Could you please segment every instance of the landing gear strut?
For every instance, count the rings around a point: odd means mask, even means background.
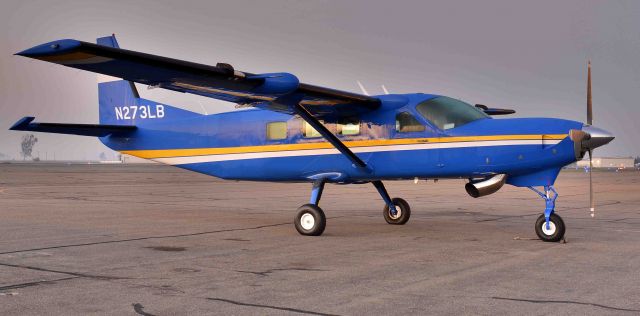
[[[300,234],[308,236],[318,236],[322,234],[326,226],[326,217],[322,209],[318,206],[324,189],[325,180],[318,180],[313,183],[312,191],[309,204],[305,204],[299,208],[294,220],[294,224],[296,229]],[[403,225],[409,220],[411,213],[409,204],[404,200],[400,198],[390,198],[388,192],[380,180],[371,182],[380,194],[385,202],[383,213],[385,219],[387,223],[395,225]]]
[[[404,225],[409,220],[411,213],[410,207],[408,203],[404,200],[400,198],[395,198],[391,199],[386,189],[381,181],[372,181],[373,184],[380,194],[385,202],[385,205],[383,209],[383,215],[385,219],[388,224],[397,225]]]
[[[544,193],[532,187],[528,187],[535,192],[545,200],[545,209],[544,214],[540,215],[536,221],[535,226],[535,232],[540,239],[546,242],[557,242],[563,239],[565,232],[565,225],[561,217],[555,213],[555,202],[558,196],[557,192],[553,186],[544,186]],[[552,192],[554,196],[550,196]]]

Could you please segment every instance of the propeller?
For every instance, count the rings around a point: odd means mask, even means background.
[[[593,169],[592,156],[592,149],[588,149],[589,155],[589,184],[590,210],[590,214],[592,218],[595,217],[595,204],[593,190],[592,173]]]
[[[591,63],[588,59],[588,67],[587,90],[587,125],[590,126],[593,124],[592,93],[591,74]],[[593,153],[593,149],[589,147],[588,151],[589,155],[589,189],[590,211],[591,218],[595,217],[595,204],[593,190],[592,171],[593,173],[593,163],[592,159]]]
[[[593,166],[593,150],[610,142],[615,138],[611,133],[602,129],[593,126],[592,92],[591,85],[591,63],[589,60],[588,65],[587,92],[587,123],[579,130],[571,129],[569,135],[570,139],[574,142],[574,151],[576,160],[582,159],[587,152],[589,155],[589,189],[590,211],[591,218],[595,216],[595,201],[594,197],[592,176]]]
[[[591,59],[587,64],[587,125],[593,125],[593,107],[591,104]]]

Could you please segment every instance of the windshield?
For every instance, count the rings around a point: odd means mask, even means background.
[[[490,117],[479,109],[465,102],[443,96],[441,96],[423,102],[417,105],[416,109],[422,116],[434,124],[439,128],[445,130],[455,128],[476,120]]]

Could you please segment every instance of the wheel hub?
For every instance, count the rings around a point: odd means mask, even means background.
[[[542,231],[545,235],[550,236],[552,236],[556,231],[556,226],[553,222],[549,222],[549,228],[547,228],[547,224],[548,223],[544,222],[542,224]]]
[[[302,215],[300,219],[300,224],[302,228],[306,230],[310,230],[314,227],[315,223],[315,219],[312,214],[308,213],[306,213]]]
[[[395,220],[401,217],[402,213],[401,209],[397,207],[395,207],[396,211],[396,213],[395,215],[393,214],[391,208],[389,211],[389,217],[394,220]]]

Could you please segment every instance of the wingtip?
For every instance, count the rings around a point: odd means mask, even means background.
[[[70,39],[64,39],[62,40],[58,40],[35,46],[31,48],[18,52],[13,55],[16,55],[26,57],[37,58],[40,56],[54,55],[64,53],[74,49],[81,45],[81,42],[76,40]]]
[[[25,126],[26,128],[34,119],[35,121],[35,117],[27,116],[28,117],[24,117],[19,120],[13,125],[8,129],[10,130],[25,130]]]

